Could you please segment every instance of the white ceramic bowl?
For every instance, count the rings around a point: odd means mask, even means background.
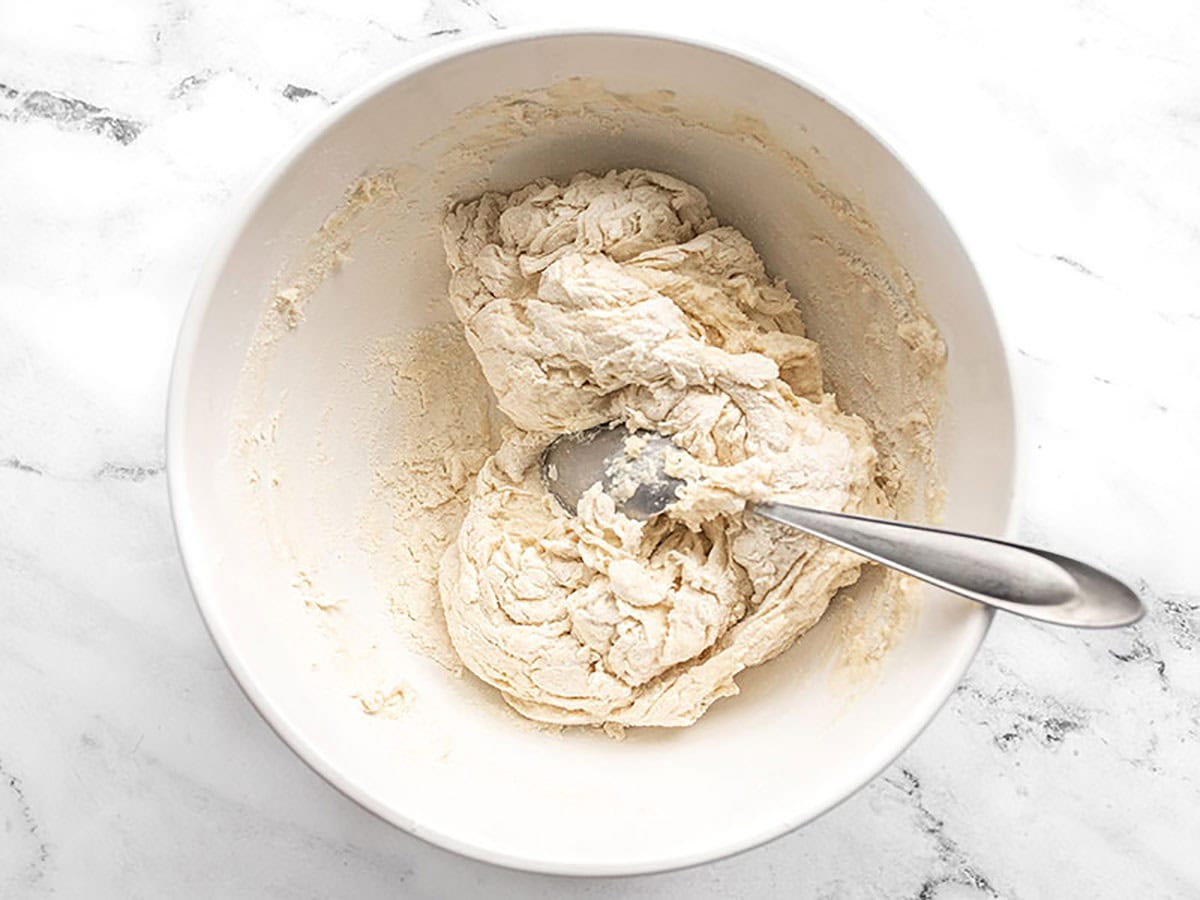
[[[234,401],[248,348],[269,294],[355,178],[381,167],[409,164],[418,176],[410,215],[386,236],[363,235],[346,270],[319,287],[297,332],[265,381],[267,391],[287,392],[294,434],[314,430],[320,416],[363,400],[347,360],[364,342],[447,317],[437,304],[446,276],[435,228],[440,203],[492,183],[513,186],[538,175],[635,165],[668,170],[706,189],[719,215],[746,230],[773,270],[802,285],[805,217],[813,201],[764,143],[737,136],[740,111],[763,120],[778,148],[812,162],[828,186],[868,210],[888,244],[909,272],[950,347],[941,439],[947,526],[999,534],[1007,531],[1015,464],[1012,400],[1005,354],[982,286],[967,255],[936,203],[886,143],[823,91],[763,62],[710,46],[642,34],[544,33],[465,43],[405,66],[343,103],[275,165],[217,247],[196,287],[175,358],[168,422],[169,486],[178,539],[197,602],[219,649],[253,704],[294,751],[349,797],[412,834],[474,857],[520,868],[574,874],[642,873],[702,862],[764,842],[818,816],[871,780],[915,738],[955,687],[986,632],[991,617],[984,609],[930,589],[922,595],[920,615],[889,652],[877,674],[849,692],[827,673],[829,635],[806,638],[781,658],[741,677],[742,696],[719,703],[691,729],[641,732],[621,743],[584,730],[554,736],[518,725],[491,691],[445,673],[413,653],[412,680],[439,711],[438,736],[404,735],[404,719],[382,726],[364,716],[312,661],[320,635],[289,592],[291,573],[227,478]],[[455,166],[439,166],[430,142],[464,109],[513,92],[545,87],[573,76],[593,78],[630,100],[625,127],[583,118],[566,129],[526,127],[491,151],[460,141]],[[373,590],[362,553],[348,543],[325,563],[349,593]],[[347,445],[334,462],[347,510],[367,491],[366,463]],[[733,111],[728,134],[687,127],[667,108]],[[301,469],[310,444],[283,449]],[[304,519],[302,503],[278,514]]]

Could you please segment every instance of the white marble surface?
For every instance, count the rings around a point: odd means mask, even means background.
[[[511,0],[326,0],[129,0],[119,2],[0,3],[0,605],[0,896],[441,897],[1162,897],[1200,894],[1200,600],[1194,568],[1200,481],[1200,7],[1190,0],[1099,0],[966,4],[953,0],[781,4],[750,0],[706,12],[706,4],[606,0],[602,8]],[[999,620],[964,684],[926,733],[876,782],[813,825],[740,857],[680,873],[624,880],[572,881],[504,871],[426,846],[364,813],[305,768],[254,714],[223,667],[193,607],[172,536],[163,475],[163,406],[173,339],[200,261],[225,215],[258,172],[302,128],[362,81],[429,47],[490,29],[572,21],[670,27],[768,51],[848,90],[892,134],[945,197],[993,289],[1004,329],[1016,348],[1025,459],[1020,537],[1095,559],[1138,585],[1152,612],[1140,627],[1120,633],[1076,633]]]

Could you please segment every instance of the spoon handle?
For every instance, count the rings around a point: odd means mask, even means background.
[[[1061,555],[995,539],[893,521],[830,512],[778,503],[758,503],[750,507],[757,514],[807,533],[962,596],[1013,613],[1054,624],[1088,628],[1118,627],[1134,623],[1143,615],[1143,604],[1132,590],[1112,576],[1079,561]]]

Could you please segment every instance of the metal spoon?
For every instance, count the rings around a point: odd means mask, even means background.
[[[1062,555],[989,538],[893,521],[831,512],[773,502],[757,502],[747,508],[754,513],[818,537],[877,562],[973,600],[1029,618],[1060,625],[1089,628],[1117,627],[1135,623],[1144,613],[1142,602],[1128,586],[1098,569]],[[665,457],[675,446],[669,438],[652,432],[639,432],[637,454],[628,454],[625,441],[633,435],[623,424],[602,426],[556,439],[542,455],[542,477],[549,492],[573,515],[582,494],[598,482],[616,501],[626,516],[643,520],[653,518],[674,501],[683,481],[665,474]]]

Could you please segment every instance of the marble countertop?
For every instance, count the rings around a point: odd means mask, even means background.
[[[1200,594],[1191,559],[1200,490],[1200,7],[1189,0],[1059,0],[983,5],[944,0],[791,4],[741,0],[734,14],[702,4],[607,1],[600,12],[580,5],[492,0],[400,2],[132,0],[113,5],[77,2],[0,5],[0,498],[0,895],[292,897],[1060,897],[1197,896],[1200,880]],[[212,646],[190,598],[172,534],[163,471],[163,410],[174,337],[200,262],[227,214],[260,170],[304,127],[361,82],[432,46],[498,28],[586,22],[668,28],[766,51],[848,91],[904,147],[946,200],[993,290],[1002,326],[1015,349],[1025,456],[1019,537],[1097,561],[1137,586],[1151,613],[1131,631],[1085,633],[1000,618],[963,684],[924,735],[872,784],[813,825],[738,857],[675,874],[580,882],[516,873],[457,857],[402,834],[347,801],[293,757],[245,701]]]

